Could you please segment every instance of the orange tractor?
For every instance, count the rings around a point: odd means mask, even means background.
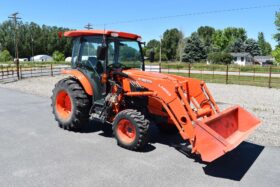
[[[141,37],[130,33],[110,31],[86,30],[84,31],[71,31],[63,33],[65,37],[72,37],[73,41],[72,62],[72,70],[64,70],[63,73],[71,76],[58,82],[53,91],[52,102],[53,112],[60,127],[69,130],[78,130],[90,120],[97,120],[103,123],[108,123],[112,125],[113,132],[118,144],[122,147],[132,150],[138,150],[144,147],[148,142],[148,130],[151,122],[166,131],[176,128],[182,138],[190,143],[193,154],[200,154],[203,161],[210,162],[218,158],[236,147],[260,124],[260,120],[239,106],[233,107],[221,112],[215,101],[204,82],[200,80],[167,74],[145,72],[144,56],[141,46]]]

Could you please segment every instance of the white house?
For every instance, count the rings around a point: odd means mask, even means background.
[[[252,55],[249,53],[244,52],[242,53],[229,53],[232,55],[233,59],[233,63],[236,64],[243,66],[248,65],[252,65],[254,61]]]
[[[53,58],[51,56],[47,55],[37,55],[33,57],[31,57],[30,61],[41,62],[48,62],[53,61]]]

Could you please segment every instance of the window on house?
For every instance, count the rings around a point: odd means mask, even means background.
[[[244,61],[244,57],[241,57],[241,61],[243,62]]]

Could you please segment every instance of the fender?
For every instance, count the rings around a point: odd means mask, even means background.
[[[82,85],[86,93],[91,96],[93,95],[93,89],[89,81],[85,75],[81,72],[77,70],[62,70],[61,73],[64,74],[68,74],[73,77],[77,79]]]

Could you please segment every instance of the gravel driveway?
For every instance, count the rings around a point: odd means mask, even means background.
[[[235,105],[239,105],[245,108],[256,115],[256,116],[262,120],[263,124],[250,136],[248,140],[255,143],[267,146],[280,146],[280,124],[279,120],[280,108],[279,106],[280,102],[280,89],[271,89],[259,87],[235,85],[213,84],[207,83],[209,88],[221,109],[227,108],[227,107]],[[57,81],[63,78],[63,76],[57,76],[55,77],[43,77],[26,79],[16,82],[5,84],[0,84],[0,87],[18,90],[23,92],[41,96],[46,97],[51,97],[51,91]]]

